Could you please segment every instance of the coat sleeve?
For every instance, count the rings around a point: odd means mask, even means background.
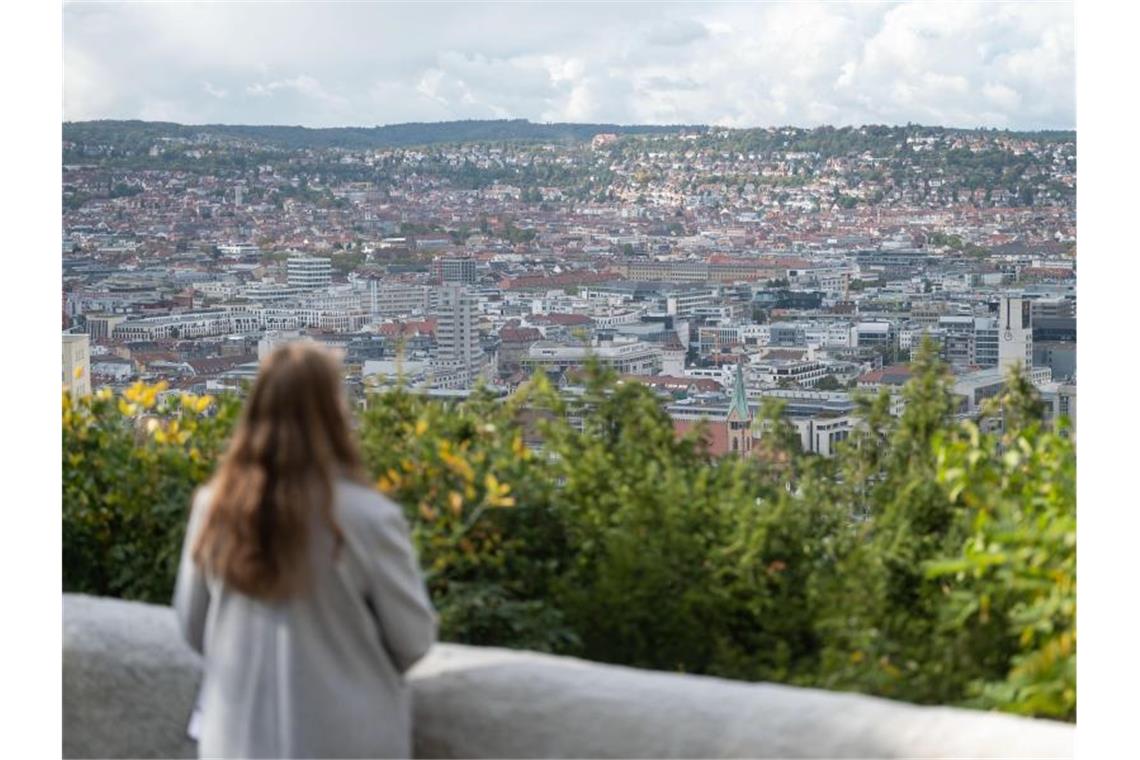
[[[209,504],[209,498],[205,489],[200,489],[193,500],[190,517],[182,549],[173,603],[182,636],[196,652],[203,655],[205,626],[209,603],[209,593],[203,570],[192,560],[193,547],[203,523],[204,517]]]
[[[437,617],[429,599],[405,519],[395,505],[390,505],[376,522],[371,544],[368,563],[370,576],[367,595],[379,621],[381,639],[395,666],[402,674],[424,656],[437,639]]]

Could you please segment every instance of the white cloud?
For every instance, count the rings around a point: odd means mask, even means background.
[[[1018,108],[1021,102],[1021,98],[1017,91],[1001,83],[988,82],[982,87],[982,92],[986,99],[995,106],[1006,111],[1012,111]]]
[[[203,82],[202,85],[205,92],[212,97],[223,99],[228,97],[229,93],[227,89],[216,87],[209,82]]]
[[[65,118],[75,120],[99,118],[115,106],[118,95],[111,78],[97,60],[89,55],[84,50],[67,48],[65,52],[64,69],[65,86],[64,97],[64,108]]]
[[[469,4],[141,4],[65,6],[65,113],[68,119],[176,114],[191,122],[294,123],[322,126],[465,118],[731,124],[737,126],[924,122],[958,126],[1073,127],[1075,95],[1072,7],[1060,4],[906,2],[897,4],[785,4],[683,3],[656,6],[616,2],[583,14],[581,5],[493,3]]]
[[[671,19],[654,26],[646,32],[645,39],[651,44],[669,47],[685,45],[708,36],[709,32],[707,28],[699,22],[691,19]]]

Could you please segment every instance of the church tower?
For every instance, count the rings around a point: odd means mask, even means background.
[[[731,402],[726,419],[728,430],[728,447],[730,452],[746,455],[751,452],[753,440],[751,430],[753,418],[747,399],[743,373],[743,362],[738,362],[736,367]]]

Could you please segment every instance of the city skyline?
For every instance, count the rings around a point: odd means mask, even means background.
[[[72,3],[64,6],[64,119],[124,118],[188,123],[285,124],[321,127],[511,118],[542,122],[598,122],[624,124],[702,124],[733,127],[904,124],[1021,129],[1071,129],[1075,127],[1074,28],[1071,4],[664,4],[575,4],[330,4],[97,5]]]

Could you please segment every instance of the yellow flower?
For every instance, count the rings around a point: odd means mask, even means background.
[[[104,386],[98,390],[95,394],[95,399],[102,401],[107,400],[111,398],[113,394],[109,387]]]
[[[137,412],[138,408],[135,403],[128,403],[123,399],[119,399],[118,408],[121,414],[125,416],[132,416]],[[126,395],[125,391],[124,395]]]
[[[84,368],[81,364],[75,368],[73,372],[73,376],[75,379],[79,379],[83,376]]]
[[[494,507],[511,507],[515,505],[515,498],[508,496],[510,489],[509,484],[500,484],[495,476],[491,473],[487,473],[485,477],[484,483],[486,490],[486,501],[489,506]]]
[[[450,453],[450,447],[445,440],[439,446],[439,454],[440,458],[448,468],[468,481],[475,481],[475,474],[469,463],[461,457]]]
[[[127,401],[134,402],[138,401],[141,397],[145,389],[145,384],[141,381],[137,381],[128,388],[124,390],[122,395]]]
[[[214,398],[208,394],[197,399],[194,409],[198,413],[202,413],[214,402]]]
[[[394,469],[389,469],[386,474],[380,476],[377,487],[382,491],[386,493],[392,493],[400,487],[402,480],[400,474]]]
[[[415,428],[415,435],[420,436],[424,435],[427,431],[429,426],[428,423],[425,419],[422,418],[416,421]]]
[[[500,487],[496,477],[492,473],[488,472],[485,476],[484,484],[488,493],[497,493]]]
[[[461,494],[453,490],[449,494],[449,505],[453,515],[457,516],[462,512],[463,498]]]

